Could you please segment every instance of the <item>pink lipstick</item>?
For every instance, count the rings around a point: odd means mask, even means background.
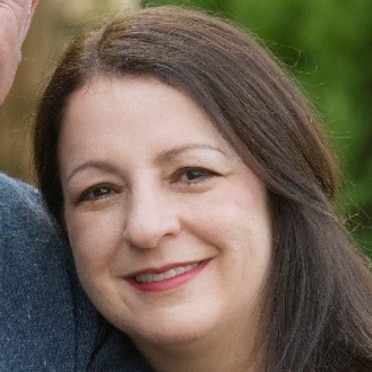
[[[205,259],[205,261],[190,263],[171,265],[158,269],[151,269],[145,270],[132,274],[125,279],[136,288],[142,291],[149,292],[159,292],[169,290],[177,287],[185,283],[193,278],[203,270],[209,261]]]

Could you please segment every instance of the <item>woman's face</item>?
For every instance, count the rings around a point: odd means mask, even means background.
[[[68,103],[59,144],[59,157],[63,190],[66,225],[81,282],[95,305],[108,320],[131,336],[138,345],[154,342],[158,345],[203,338],[228,339],[239,334],[252,338],[251,332],[256,329],[271,258],[271,229],[266,190],[262,184],[221,137],[204,112],[181,91],[148,77],[131,77],[116,79],[97,77],[73,94]]]

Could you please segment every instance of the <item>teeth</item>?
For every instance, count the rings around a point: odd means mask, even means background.
[[[146,283],[160,281],[164,280],[169,279],[187,272],[190,271],[195,268],[198,264],[190,264],[192,265],[183,266],[172,269],[169,270],[159,274],[152,274],[150,273],[137,275],[135,278],[138,283]]]

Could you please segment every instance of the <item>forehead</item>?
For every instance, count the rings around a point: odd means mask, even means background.
[[[112,146],[124,146],[135,150],[135,145],[147,151],[150,146],[183,146],[187,143],[204,143],[225,148],[229,147],[223,139],[203,109],[181,90],[161,82],[155,78],[147,76],[127,76],[116,78],[97,76],[89,81],[71,96],[68,101],[62,125],[59,146],[64,151],[70,151],[74,144],[82,149],[87,148],[91,151],[97,148],[103,148],[107,150]]]
[[[209,120],[200,105],[191,99],[184,91],[177,87],[162,82],[154,76],[148,75],[135,75],[113,76],[98,75],[91,78],[81,87],[77,91],[73,92],[67,101],[66,110],[65,121],[71,118],[72,116],[81,114],[85,107],[90,109],[84,113],[88,115],[96,110],[94,108],[100,109],[104,106],[110,106],[110,111],[115,104],[117,110],[128,116],[139,107],[143,108],[136,113],[139,117],[141,113],[145,114],[153,108],[154,114],[159,114],[165,111],[170,115],[170,111],[175,108],[170,103],[178,104],[177,107],[181,107],[190,111],[199,116],[204,115],[206,120]]]

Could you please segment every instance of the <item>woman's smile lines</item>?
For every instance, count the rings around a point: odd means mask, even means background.
[[[194,269],[199,264],[197,263],[193,263],[195,264],[191,264],[170,269],[162,273],[157,274],[155,273],[148,273],[140,274],[135,276],[135,280],[139,283],[146,283],[162,281],[168,279],[172,278],[190,271]]]

